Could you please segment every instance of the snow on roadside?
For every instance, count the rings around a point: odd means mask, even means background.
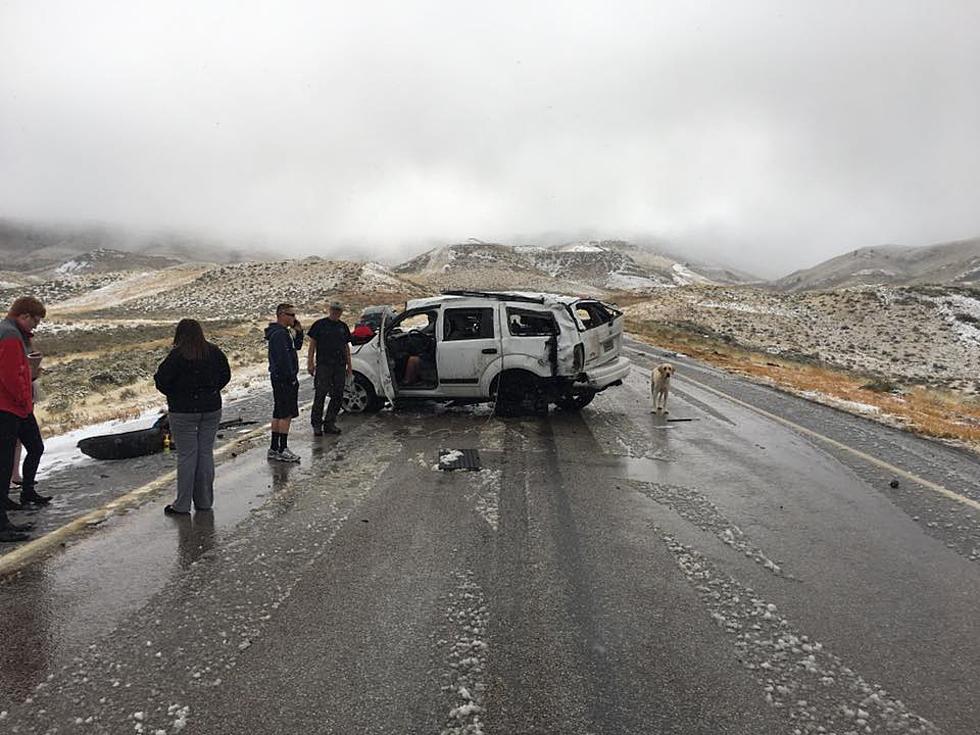
[[[800,391],[799,395],[813,401],[858,414],[876,416],[881,415],[881,409],[877,406],[860,402],[840,398],[816,391],[809,390],[805,391]]]
[[[135,419],[107,421],[86,426],[67,433],[44,439],[44,452],[37,475],[38,480],[69,467],[83,466],[96,461],[86,456],[77,448],[77,444],[81,439],[104,434],[111,434],[150,428],[162,412],[159,408],[146,409]]]
[[[450,695],[452,706],[440,735],[484,735],[483,705],[488,654],[488,645],[485,639],[488,632],[489,612],[483,591],[475,579],[474,573],[469,570],[455,574],[456,586],[453,592],[449,593],[450,603],[446,613],[451,629],[450,639],[438,642],[449,646],[448,660],[449,682],[442,689]]]

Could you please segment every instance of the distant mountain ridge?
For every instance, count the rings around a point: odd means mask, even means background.
[[[153,233],[137,232],[109,225],[85,224],[74,226],[40,224],[0,218],[0,269],[10,272],[31,273],[42,273],[77,260],[90,261],[92,269],[116,267],[121,270],[167,267],[157,260],[168,260],[170,265],[182,261],[203,262],[237,262],[246,259],[243,250],[225,247],[222,243],[202,238],[165,232]],[[263,257],[261,253],[253,253],[248,259]]]
[[[434,288],[525,288],[535,290],[594,291],[635,291],[653,288],[694,284],[721,284],[744,283],[751,279],[733,271],[681,261],[665,253],[622,240],[591,240],[549,246],[513,245],[478,242],[456,243],[431,249],[394,267],[395,272],[420,281]]]
[[[939,285],[969,287],[980,287],[980,237],[917,247],[889,245],[861,248],[830,259],[810,268],[799,270],[773,282],[773,286],[785,290],[824,290],[865,285],[890,285],[894,286]]]

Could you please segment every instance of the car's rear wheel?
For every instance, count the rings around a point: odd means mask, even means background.
[[[355,373],[351,390],[345,390],[343,399],[341,404],[345,412],[353,414],[377,412],[383,407],[384,401],[379,398],[370,381],[360,373]]]
[[[510,370],[501,374],[497,379],[494,391],[495,404],[495,413],[500,416],[510,417],[523,415],[547,413],[547,401],[544,396],[540,379],[534,374],[521,370]]]
[[[596,391],[585,391],[579,393],[566,395],[556,401],[556,405],[562,410],[572,412],[578,411],[582,409],[592,402],[596,395]]]

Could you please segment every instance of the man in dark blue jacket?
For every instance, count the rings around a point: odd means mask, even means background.
[[[302,348],[304,336],[294,305],[285,303],[277,305],[276,321],[269,324],[265,331],[265,337],[268,342],[269,372],[273,390],[274,404],[272,424],[272,440],[268,455],[269,460],[288,462],[300,462],[300,457],[288,449],[287,442],[291,420],[299,415],[298,404],[298,378],[299,368],[298,351]]]

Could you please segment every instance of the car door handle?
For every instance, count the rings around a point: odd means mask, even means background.
[[[486,348],[482,350],[482,354],[497,354],[498,350],[495,348]]]

